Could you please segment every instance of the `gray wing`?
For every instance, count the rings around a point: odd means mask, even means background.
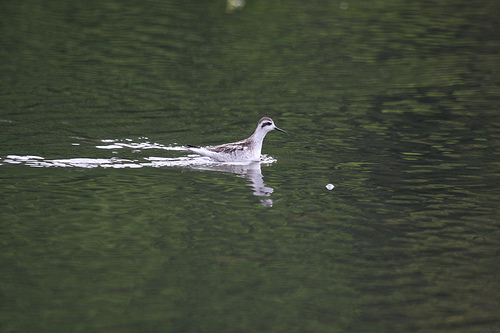
[[[205,148],[209,150],[218,153],[231,153],[237,151],[241,151],[247,149],[247,146],[245,145],[245,141],[239,141],[237,142],[220,145],[214,146],[209,146]]]

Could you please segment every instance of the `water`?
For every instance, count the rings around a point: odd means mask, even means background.
[[[0,73],[0,175],[1,179],[0,328],[6,332],[114,332],[493,332],[500,331],[498,273],[499,238],[498,207],[499,126],[498,5],[475,2],[398,2],[365,4],[350,2],[276,2],[248,1],[238,8],[217,1],[120,3],[41,2],[4,1],[0,6]],[[290,135],[274,132],[267,134],[261,164],[223,164],[191,154],[182,145],[218,144],[248,137],[261,116],[269,116]]]

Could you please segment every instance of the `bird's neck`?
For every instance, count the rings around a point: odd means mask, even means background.
[[[249,141],[252,141],[253,144],[258,145],[261,147],[262,147],[262,143],[267,133],[268,132],[260,131],[256,131],[249,137]]]

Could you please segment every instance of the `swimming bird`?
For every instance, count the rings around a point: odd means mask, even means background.
[[[210,157],[218,161],[232,162],[236,162],[259,161],[260,159],[263,141],[267,133],[273,130],[277,130],[287,134],[287,132],[275,126],[273,120],[268,117],[264,117],[259,120],[257,127],[254,132],[249,138],[236,142],[213,146],[206,146],[204,147],[188,145],[187,149],[200,155]]]

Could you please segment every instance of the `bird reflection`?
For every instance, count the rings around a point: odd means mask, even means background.
[[[266,186],[263,180],[263,176],[261,170],[261,166],[262,162],[253,162],[245,164],[230,164],[226,163],[222,164],[190,166],[192,169],[225,172],[235,174],[240,177],[245,178],[251,182],[247,185],[253,189],[253,195],[260,197],[270,197],[275,190],[271,187]],[[275,201],[269,198],[259,200],[261,204],[266,207],[271,207]]]

